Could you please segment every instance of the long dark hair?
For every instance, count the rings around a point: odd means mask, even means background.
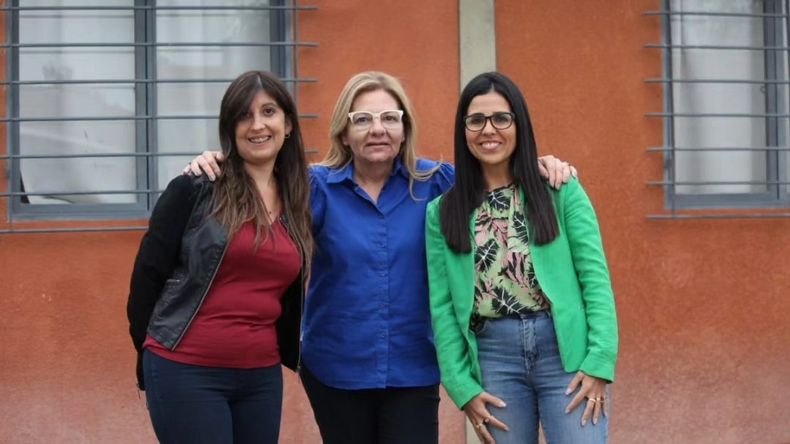
[[[475,97],[492,92],[500,94],[509,104],[514,114],[517,133],[516,146],[509,163],[509,167],[515,184],[525,193],[525,210],[531,236],[533,236],[537,245],[547,244],[556,238],[559,232],[551,195],[539,173],[536,143],[527,105],[522,93],[514,82],[501,73],[490,72],[479,75],[472,79],[464,89],[460,97],[455,122],[454,148],[456,175],[455,184],[444,196],[440,206],[441,230],[451,250],[457,253],[468,253],[472,251],[471,243],[470,218],[474,210],[482,204],[485,194],[486,184],[480,163],[471,153],[466,141],[464,118],[471,102]]]
[[[236,127],[247,112],[258,91],[263,91],[274,99],[285,115],[285,121],[291,123],[292,129],[276,158],[273,172],[283,203],[283,212],[289,223],[290,232],[302,247],[303,258],[309,271],[313,250],[312,217],[309,205],[309,183],[308,168],[295,103],[282,82],[269,71],[249,71],[239,76],[231,83],[222,99],[219,118],[219,138],[222,151],[228,160],[223,164],[223,174],[217,182],[213,193],[214,215],[232,238],[244,222],[253,221],[256,229],[255,249],[261,244],[262,227],[266,229],[266,236],[270,235],[272,222],[262,199],[253,180],[246,172],[236,144]]]

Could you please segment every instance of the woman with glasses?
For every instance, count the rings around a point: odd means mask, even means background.
[[[426,220],[426,243],[432,319],[443,385],[452,399],[469,417],[482,443],[538,443],[538,424],[542,424],[547,443],[599,444],[607,441],[608,421],[607,384],[613,382],[618,338],[613,294],[596,217],[589,200],[578,181],[572,180],[559,191],[545,185],[536,167],[537,149],[526,103],[516,84],[500,73],[487,73],[474,78],[462,92],[456,115],[455,136],[456,182],[448,192],[428,205]]]
[[[303,324],[301,377],[325,444],[381,443],[437,444],[438,438],[439,372],[430,321],[424,230],[426,203],[445,192],[455,180],[453,166],[417,158],[415,145],[417,129],[411,104],[400,83],[390,75],[369,71],[352,77],[341,93],[331,118],[330,147],[324,162],[311,168],[311,197],[315,250]],[[203,170],[211,177],[220,173],[213,153],[207,152],[190,164],[195,175]],[[551,184],[558,186],[569,174],[567,166],[551,158],[543,159]]]

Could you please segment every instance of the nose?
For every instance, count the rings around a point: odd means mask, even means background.
[[[493,134],[497,131],[496,130],[493,125],[491,118],[487,119],[485,125],[481,131],[484,134]]]
[[[255,112],[252,124],[252,129],[255,130],[261,130],[265,128],[266,127],[264,117],[260,114]]]
[[[380,117],[376,116],[373,120],[370,130],[369,129],[370,133],[378,135],[385,133],[386,131],[381,122]]]

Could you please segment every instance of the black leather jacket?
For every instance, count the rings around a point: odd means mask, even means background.
[[[210,205],[213,183],[201,177],[181,176],[172,180],[157,202],[149,222],[149,228],[141,242],[132,273],[127,310],[131,336],[138,355],[137,369],[138,387],[145,390],[142,372],[142,347],[147,333],[159,343],[172,351],[176,348],[202,305],[224,256],[228,242],[227,231],[213,218],[207,218],[211,211]],[[281,364],[297,372],[300,361],[300,326],[304,303],[305,281],[304,256],[298,278],[288,288],[282,298],[282,313],[276,324]],[[281,220],[286,228],[291,230],[284,215]],[[294,239],[301,254],[304,248]]]

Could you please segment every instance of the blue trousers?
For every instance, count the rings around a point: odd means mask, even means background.
[[[143,367],[146,389],[146,398],[153,427],[159,442],[165,444],[274,444],[278,443],[282,406],[283,385],[281,365],[252,369],[213,368],[183,364],[168,360],[146,350],[143,357]]]
[[[493,426],[487,427],[497,444],[538,444],[538,425],[542,425],[547,444],[604,444],[607,440],[609,419],[600,415],[597,425],[592,425],[592,416],[585,427],[581,427],[581,421],[586,403],[582,402],[570,414],[565,414],[565,409],[576,394],[566,395],[565,391],[576,374],[563,371],[553,320],[547,311],[533,314],[499,319],[487,319],[476,335],[478,345],[483,387],[488,393],[503,400],[507,406],[501,409],[488,405],[489,412],[508,426],[510,431],[506,432]]]

